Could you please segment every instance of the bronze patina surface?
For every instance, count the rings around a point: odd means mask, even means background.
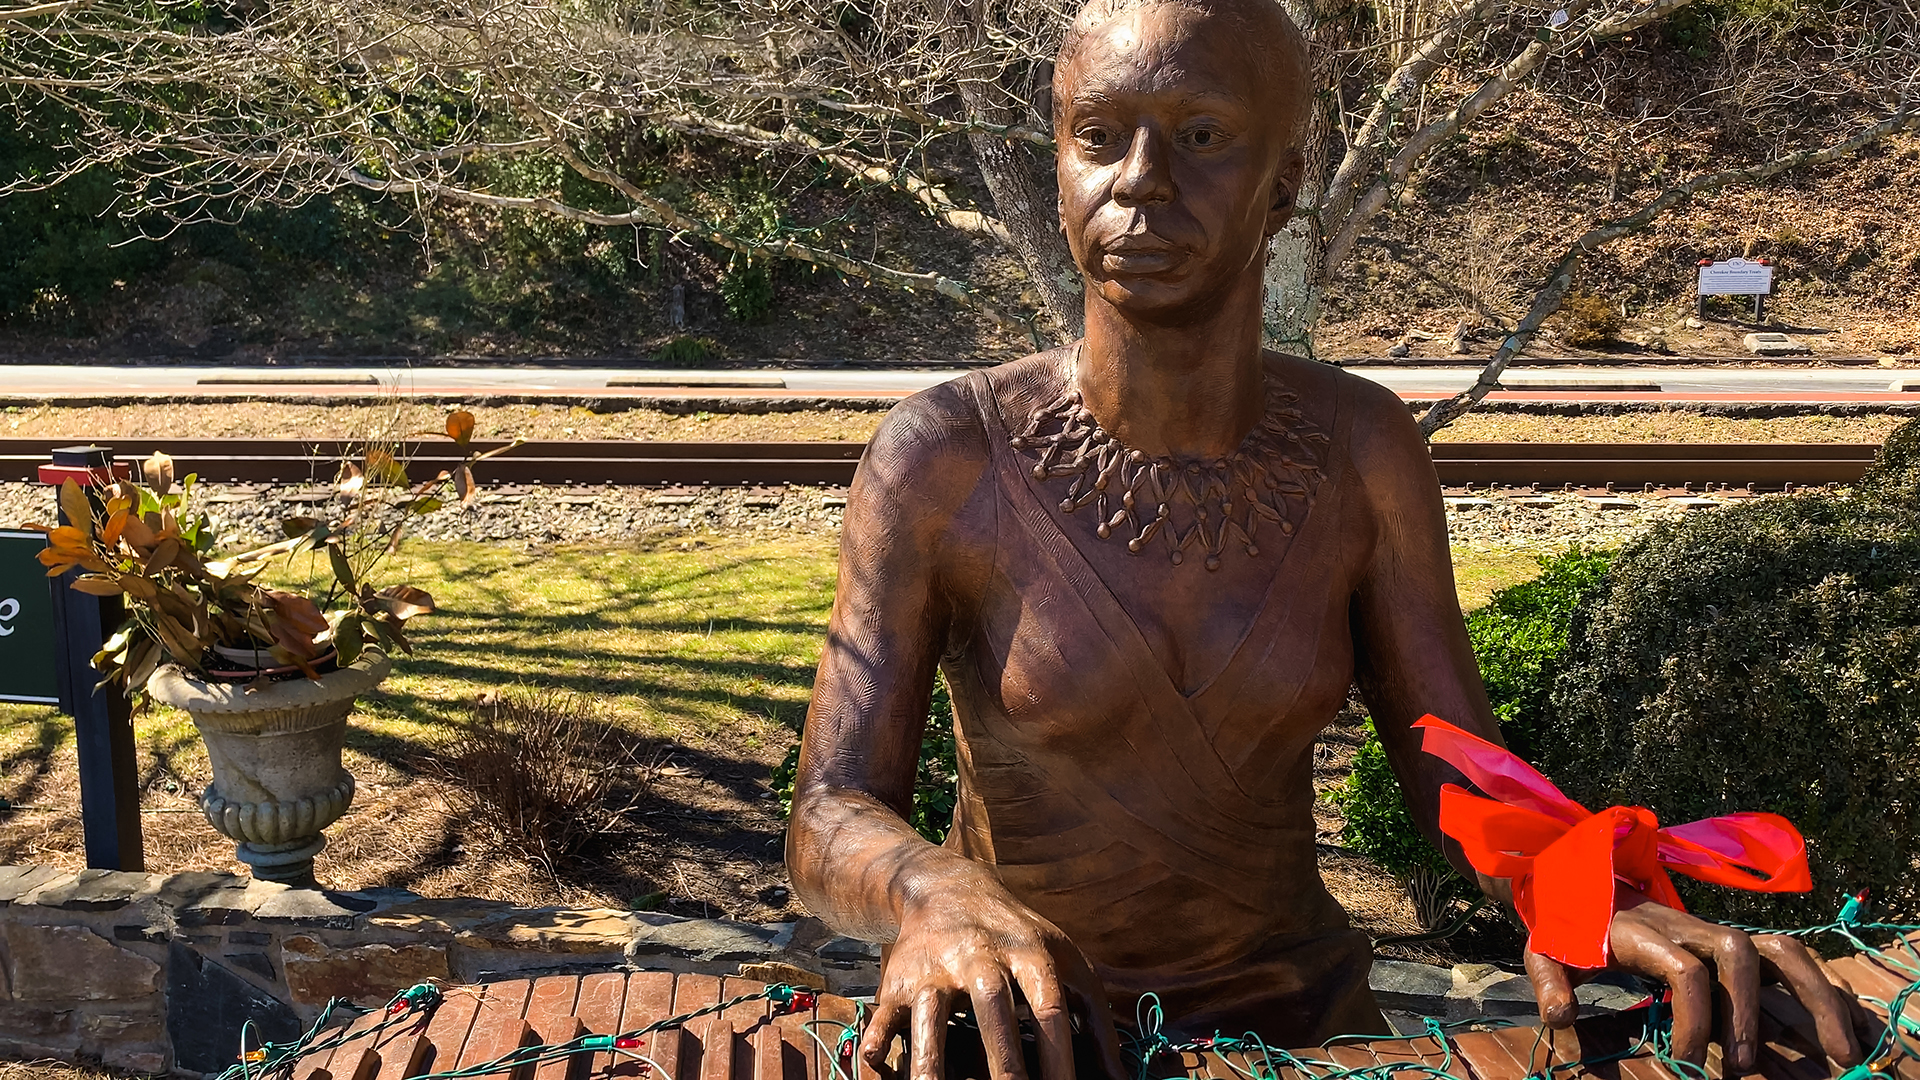
[[[895,408],[870,446],[848,500],[837,599],[805,733],[787,860],[806,905],[843,932],[890,944],[862,1057],[884,1072],[894,1037],[907,1037],[914,1080],[940,1077],[946,1016],[960,1006],[977,1018],[994,1080],[1021,1076],[1020,1017],[1027,1014],[1046,1080],[1073,1075],[1072,1029],[1094,1033],[1117,1076],[1114,1019],[1131,1024],[1140,994],[1158,993],[1171,1034],[1258,1031],[1273,1045],[1306,1046],[1335,1033],[1385,1030],[1366,983],[1371,952],[1317,876],[1311,812],[1310,749],[1357,681],[1422,830],[1437,842],[1438,788],[1459,776],[1419,751],[1410,724],[1428,711],[1499,740],[1455,598],[1442,501],[1430,458],[1407,410],[1391,392],[1340,370],[1260,348],[1265,241],[1289,219],[1303,164],[1297,138],[1309,100],[1301,36],[1270,0],[1096,0],[1075,20],[1055,72],[1060,218],[1086,286],[1086,338],[922,393]],[[1858,1058],[1840,998],[1800,944],[1719,927],[1626,895],[1610,935],[1616,964],[1674,987],[1678,1056],[1703,1062],[1721,988],[1723,1037],[1736,1070],[1753,1062],[1761,978],[1785,980],[1818,1019],[1827,1050],[1843,1062]],[[925,843],[904,820],[936,665],[951,683],[962,775],[955,825],[944,848]],[[1577,973],[1535,954],[1525,958],[1549,1024],[1570,1024]],[[1480,878],[1489,894],[1505,899],[1507,882]]]

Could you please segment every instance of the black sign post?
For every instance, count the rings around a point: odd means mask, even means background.
[[[136,871],[144,869],[135,744],[129,699],[117,685],[97,686],[102,676],[92,665],[92,658],[125,617],[120,599],[96,597],[68,587],[81,571],[77,568],[56,579],[52,594],[52,623],[57,694],[62,709],[74,717],[81,792],[83,834],[88,868]],[[58,485],[70,478],[82,486],[98,508],[95,489],[126,473],[125,466],[115,467],[110,447],[80,446],[52,450],[53,463],[38,470],[43,482]],[[70,525],[63,506],[58,521]]]

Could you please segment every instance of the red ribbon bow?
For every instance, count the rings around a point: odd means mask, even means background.
[[[1429,714],[1413,725],[1423,730],[1423,750],[1454,766],[1491,799],[1480,797],[1455,784],[1441,787],[1439,828],[1460,843],[1471,865],[1488,876],[1511,879],[1515,906],[1530,931],[1529,949],[1579,969],[1603,968],[1608,962],[1608,939],[1618,881],[1673,909],[1685,910],[1666,869],[1713,883],[1761,892],[1806,892],[1812,885],[1802,836],[1785,817],[1764,813],[1735,813],[1662,829],[1647,808],[1615,806],[1594,814],[1562,793],[1552,782],[1512,753]]]

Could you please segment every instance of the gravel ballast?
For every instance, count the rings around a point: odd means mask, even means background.
[[[713,531],[770,538],[785,535],[837,536],[846,498],[845,488],[808,486],[753,488],[644,488],[625,485],[486,490],[471,506],[450,505],[417,521],[408,535],[425,540],[466,540],[544,544],[615,543]],[[1449,538],[1455,543],[1557,551],[1572,543],[1615,547],[1656,522],[1717,501],[1630,494],[1594,498],[1576,494],[1499,494],[1448,499]],[[319,487],[203,484],[196,489],[196,501],[212,518],[225,545],[264,543],[281,538],[280,520],[296,516],[322,517],[332,497],[328,489]],[[51,523],[55,512],[53,489],[39,485],[0,483],[0,527],[16,528],[29,522]]]

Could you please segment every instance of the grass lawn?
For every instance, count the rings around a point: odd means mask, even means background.
[[[663,906],[675,911],[770,919],[793,914],[781,892],[781,820],[764,793],[767,771],[783,757],[802,721],[832,597],[835,549],[829,540],[798,538],[770,544],[713,538],[609,549],[532,549],[473,543],[409,543],[395,569],[434,595],[442,610],[409,625],[418,649],[378,691],[363,698],[348,738],[348,765],[361,783],[354,809],[330,831],[331,846],[319,859],[319,877],[333,887],[400,886],[431,894],[484,895],[523,902]],[[519,681],[571,690],[617,737],[606,767],[621,770],[639,800],[620,830],[555,873],[457,819],[425,767],[426,758],[468,724],[470,704],[481,694]],[[0,795],[31,808],[0,819],[0,860],[81,866],[71,722],[49,708],[0,705]],[[211,776],[198,737],[184,715],[158,708],[137,720],[149,869],[236,869],[230,847],[197,818],[194,801]],[[1472,607],[1495,589],[1538,573],[1531,552],[1459,548],[1454,552],[1460,595]]]

